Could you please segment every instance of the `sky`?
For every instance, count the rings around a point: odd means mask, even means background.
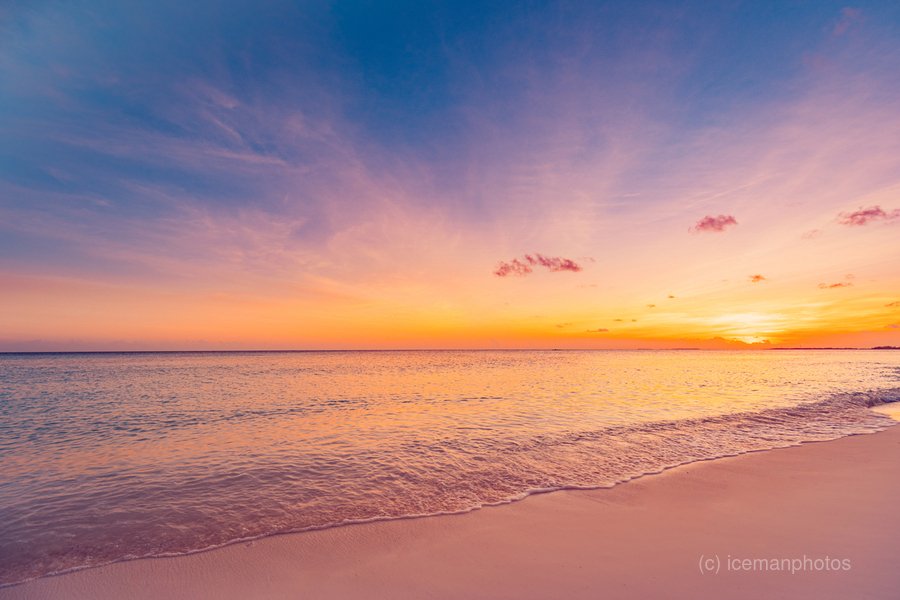
[[[554,2],[151,2],[0,2],[0,351],[423,348],[743,348],[900,345],[900,3],[893,1]]]

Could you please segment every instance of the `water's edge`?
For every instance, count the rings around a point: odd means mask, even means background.
[[[434,512],[393,516],[380,516],[364,519],[354,519],[338,522],[273,532],[230,540],[223,543],[182,552],[161,553],[138,556],[128,556],[102,563],[78,566],[8,583],[0,582],[0,589],[14,587],[49,577],[55,577],[89,569],[93,569],[136,560],[174,558],[208,552],[238,544],[252,542],[278,536],[299,534],[378,522],[419,519],[442,516],[463,515],[485,508],[500,507],[522,501],[532,496],[565,491],[586,491],[610,489],[645,477],[657,475],[682,467],[694,464],[715,461],[755,453],[761,453],[816,443],[825,443],[853,436],[879,433],[900,424],[898,420],[884,413],[871,409],[889,404],[900,403],[900,388],[887,390],[843,393],[817,402],[802,403],[792,408],[804,410],[839,400],[863,395],[868,397],[862,405],[880,421],[877,426],[865,431],[841,433],[832,438],[803,440],[769,447],[732,452],[665,465],[661,468],[621,479],[606,485],[571,485],[546,488],[533,488],[501,501],[480,503],[462,510]],[[729,414],[725,418],[753,415],[763,415],[769,411],[786,409],[767,409],[759,412]],[[870,394],[878,394],[874,398]]]

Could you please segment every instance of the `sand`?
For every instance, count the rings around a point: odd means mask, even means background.
[[[687,465],[605,490],[559,492],[534,496],[520,502],[459,515],[381,522],[271,538],[182,557],[138,560],[42,579],[0,590],[0,598],[83,598],[87,599],[162,598],[686,598],[900,598],[900,518],[896,507],[900,493],[900,426],[883,432]],[[742,559],[785,559],[808,570],[765,571]],[[832,570],[815,570],[822,562],[827,555]]]

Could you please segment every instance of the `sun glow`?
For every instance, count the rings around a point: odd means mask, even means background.
[[[711,323],[722,327],[723,332],[736,339],[752,339],[757,342],[767,336],[779,333],[783,328],[788,319],[783,315],[766,313],[749,312],[741,313],[727,314],[710,319]]]

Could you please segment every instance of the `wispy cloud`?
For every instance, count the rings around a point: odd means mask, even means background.
[[[729,227],[736,226],[738,223],[735,217],[731,215],[721,215],[716,216],[708,215],[699,220],[690,230],[695,233],[704,232],[723,232]]]
[[[581,266],[571,259],[560,257],[549,257],[536,253],[532,255],[528,254],[524,255],[521,259],[515,258],[510,261],[501,261],[493,274],[499,277],[506,277],[511,275],[524,276],[532,273],[536,267],[541,267],[553,272],[560,272],[564,271],[579,272],[583,270]]]
[[[836,37],[842,36],[846,33],[856,24],[862,20],[863,16],[863,12],[859,9],[852,7],[846,7],[841,10],[840,16],[832,30],[832,35]]]
[[[754,274],[749,277],[749,279],[752,283],[756,283],[764,281],[768,280],[767,279],[766,277],[760,274]]]
[[[893,308],[896,307],[900,307],[900,301],[896,301],[887,304],[884,306]]]
[[[862,226],[874,221],[891,221],[900,219],[900,209],[896,209],[887,211],[877,205],[866,208],[861,208],[856,211],[848,213],[841,213],[838,218],[838,223],[849,226]]]
[[[609,329],[605,328],[600,328],[596,329],[588,330],[585,332],[590,333],[602,333],[609,332]]]

